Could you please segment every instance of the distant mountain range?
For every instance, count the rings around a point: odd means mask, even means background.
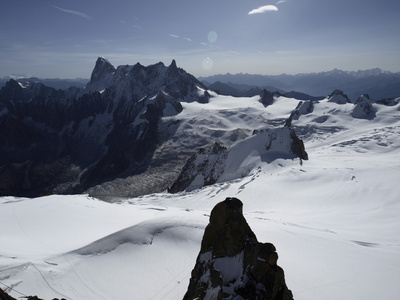
[[[325,97],[330,94],[333,90],[339,89],[346,93],[353,103],[361,95],[367,93],[372,99],[379,100],[386,98],[394,98],[400,96],[400,73],[385,72],[377,68],[368,70],[348,72],[336,69],[327,72],[313,73],[308,73],[292,75],[283,74],[279,75],[263,75],[245,74],[241,73],[237,74],[222,74],[197,78],[204,83],[207,87],[223,94],[235,96],[251,96],[259,94],[255,91],[265,89],[272,91],[278,91],[284,94],[288,92],[294,91],[318,97],[322,96]]]
[[[294,95],[297,99],[314,97],[316,99],[321,99],[327,96],[334,90],[341,90],[346,93],[353,103],[363,94],[368,94],[372,99],[376,100],[396,98],[400,96],[400,72],[394,73],[375,68],[375,69],[352,71],[344,71],[336,69],[327,72],[311,73],[302,73],[294,75],[283,74],[279,75],[262,75],[242,73],[234,74],[229,73],[197,78],[209,89],[223,95],[228,95],[236,97],[251,97],[260,94],[263,89],[273,92],[278,92],[289,97]],[[23,75],[13,75],[0,78],[0,88],[3,87],[8,80],[13,79],[21,83],[41,83],[49,87],[65,90],[73,86],[79,88],[84,88],[90,79],[80,78],[70,79],[50,78],[42,79],[35,77]]]
[[[12,79],[22,83],[30,82],[31,83],[42,83],[42,84],[52,88],[65,90],[72,86],[76,87],[81,88],[85,87],[89,80],[84,78],[67,79],[53,78],[49,78],[41,79],[36,77],[21,75],[17,75],[13,76],[6,76],[0,79],[0,88],[4,86],[6,82]]]

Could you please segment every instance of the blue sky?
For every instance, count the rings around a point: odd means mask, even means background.
[[[62,78],[89,77],[98,56],[104,56],[114,65],[141,63],[147,65],[161,61],[168,65],[174,58],[179,66],[196,76],[203,76],[221,73],[291,74],[326,71],[336,68],[344,70],[363,70],[377,67],[394,72],[400,72],[400,0],[285,0],[281,1],[241,0],[115,0],[111,1],[93,0],[13,0],[2,3],[0,13],[0,76],[21,73],[43,77],[57,77]]]

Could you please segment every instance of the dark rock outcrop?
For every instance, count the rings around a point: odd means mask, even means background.
[[[0,300],[17,300],[17,299],[12,297],[0,288]],[[37,297],[39,296],[25,296],[21,298],[23,298],[29,300],[42,300],[44,299]],[[59,300],[58,298],[54,298],[51,300]],[[65,300],[63,297],[61,300]]]
[[[265,89],[263,90],[262,91],[260,95],[261,99],[262,100],[260,100],[262,104],[266,107],[273,104],[274,98],[274,96],[281,96],[281,93],[277,92],[270,92]]]
[[[388,106],[392,106],[396,105],[400,102],[400,98],[385,98],[383,99],[382,99],[375,101],[375,103]]]
[[[12,297],[5,292],[0,288],[0,300],[16,300],[16,299]]]
[[[343,91],[339,90],[334,90],[328,97],[328,102],[334,102],[338,104],[342,104],[351,103],[351,102],[349,98]]]
[[[246,221],[242,213],[243,205],[238,198],[227,198],[226,200],[217,204],[210,213],[210,222],[205,230],[201,245],[201,249],[192,272],[190,282],[183,300],[196,299],[254,299],[277,300],[288,300],[293,299],[293,295],[286,285],[283,269],[277,265],[278,255],[273,244],[269,243],[260,243]]]
[[[268,151],[272,151],[279,152],[283,154],[290,154],[294,156],[304,160],[308,160],[308,155],[305,149],[303,141],[297,136],[294,129],[289,126],[284,126],[286,127],[274,129],[267,132],[266,148]]]
[[[223,170],[223,164],[225,161],[227,154],[227,148],[216,142],[213,145],[207,148],[202,148],[195,154],[190,157],[186,163],[179,176],[172,186],[167,191],[171,193],[175,193],[186,190],[192,184],[191,190],[216,183]],[[193,181],[197,178],[198,176],[197,184],[193,185]]]
[[[285,126],[290,127],[291,127],[291,124],[292,120],[298,120],[301,115],[303,115],[311,113],[314,109],[314,105],[312,101],[310,100],[306,101],[300,101],[296,108],[292,111],[288,119],[286,119]]]
[[[305,150],[304,142],[297,136],[294,129],[291,129],[290,133],[291,139],[292,137],[291,150],[293,154],[294,154],[301,159],[306,160],[308,160],[308,155],[306,151]]]
[[[376,114],[376,110],[373,106],[372,104],[373,100],[371,100],[368,94],[362,94],[356,101],[353,110],[351,114],[353,118],[366,119],[370,119],[370,120],[374,118]]]

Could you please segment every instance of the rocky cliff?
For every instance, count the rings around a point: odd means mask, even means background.
[[[260,243],[246,221],[243,215],[243,204],[238,198],[227,198],[226,200],[217,204],[210,213],[210,221],[205,230],[201,245],[201,249],[192,272],[190,282],[183,300],[196,299],[254,299],[277,300],[288,300],[293,299],[292,292],[287,288],[283,269],[277,265],[278,255],[273,244],[269,243]]]

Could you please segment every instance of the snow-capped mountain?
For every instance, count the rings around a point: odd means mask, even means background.
[[[83,182],[94,182],[106,174],[111,179],[84,190],[98,196],[108,196],[108,203],[86,194],[45,196],[32,199],[8,196],[0,198],[0,286],[14,297],[33,295],[46,299],[182,299],[187,291],[212,208],[229,197],[237,197],[243,204],[243,214],[260,244],[272,243],[279,255],[278,265],[285,270],[285,280],[295,299],[306,300],[329,299],[396,299],[400,293],[397,281],[400,264],[400,206],[397,179],[400,175],[400,98],[378,100],[362,94],[354,104],[340,91],[330,91],[323,100],[301,99],[265,92],[258,96],[237,98],[219,95],[197,84],[184,90],[189,91],[187,101],[170,96],[181,87],[177,80],[162,81],[170,67],[154,66],[118,67],[106,76],[112,82],[115,75],[135,78],[140,75],[130,73],[136,67],[144,79],[152,69],[164,84],[152,94],[126,98],[130,91],[140,92],[151,90],[147,85],[133,86],[127,78],[118,88],[112,84],[103,90],[88,93],[75,89],[62,93],[41,85],[23,86],[12,80],[0,91],[1,157],[20,159],[1,165],[1,185],[12,181],[29,191],[35,181],[43,182],[45,172],[71,186],[78,178]],[[224,282],[224,289],[240,288],[241,269],[229,268],[233,260],[241,265],[240,256],[218,259],[213,280]],[[187,161],[195,162],[187,168],[195,177],[188,190],[172,194],[166,191],[181,174]],[[309,160],[301,159],[293,153],[291,131],[302,141]],[[138,149],[153,149],[141,162],[135,154]],[[144,167],[134,176],[128,167],[137,166]],[[122,170],[118,178],[111,177],[118,168]],[[158,133],[157,143],[152,144],[154,137],[149,132]],[[41,159],[36,162],[30,157],[30,153]],[[50,162],[64,153],[70,155]],[[184,75],[182,69],[171,73]],[[200,282],[214,282],[202,277]],[[84,161],[88,170],[81,169]]]
[[[8,80],[12,79],[21,83],[26,84],[27,82],[34,83],[41,83],[47,86],[52,87],[56,89],[60,89],[65,90],[71,87],[81,88],[85,87],[89,80],[84,78],[67,79],[53,78],[39,78],[27,75],[11,75],[0,78],[0,88],[2,88]]]

